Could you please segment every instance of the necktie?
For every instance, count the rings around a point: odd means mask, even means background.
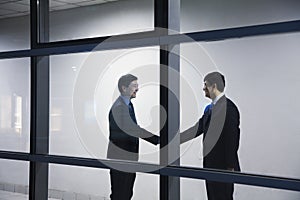
[[[129,106],[129,113],[131,118],[134,122],[136,125],[137,123],[134,110],[133,106],[134,105],[130,102],[128,106]]]

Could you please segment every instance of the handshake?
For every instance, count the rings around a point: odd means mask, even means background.
[[[160,137],[156,135],[153,135],[153,136],[146,138],[142,138],[145,140],[149,142],[154,145],[156,145],[160,144]]]

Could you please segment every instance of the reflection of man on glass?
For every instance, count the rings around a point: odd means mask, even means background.
[[[203,149],[204,159],[203,166],[206,168],[211,168],[234,171],[240,171],[240,167],[237,152],[239,147],[240,131],[239,125],[240,123],[240,118],[238,109],[234,103],[224,95],[225,79],[223,75],[218,72],[211,72],[204,79],[204,88],[205,96],[211,99],[212,103],[206,107],[203,115],[195,125],[182,133],[180,135],[181,144],[204,133],[203,140]],[[210,181],[206,181],[206,185],[208,200],[232,200],[233,198],[234,185],[231,183],[226,183]]]
[[[138,126],[137,123],[133,106],[131,99],[136,97],[138,89],[137,77],[130,74],[128,74],[121,77],[118,82],[118,88],[120,92],[120,96],[117,98],[112,107],[109,114],[109,126],[110,134],[109,138],[110,142],[109,143],[107,157],[113,159],[118,159],[136,161],[138,160],[139,144],[139,137],[153,144],[157,145],[159,142],[159,137]],[[110,196],[112,200],[130,200],[133,194],[133,188],[136,175],[135,173],[131,173],[110,169],[111,189],[111,194]]]

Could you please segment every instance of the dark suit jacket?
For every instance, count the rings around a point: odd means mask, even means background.
[[[240,131],[239,124],[240,126],[240,117],[238,109],[234,103],[229,99],[223,96],[217,102],[210,110],[210,106],[207,107],[203,115],[195,125],[187,130],[181,133],[180,137],[181,143],[183,143],[200,135],[204,132],[203,143],[203,147],[204,161],[203,166],[207,168],[223,169],[234,168],[235,171],[240,171],[240,166],[237,152],[239,147]]]
[[[128,107],[125,103],[121,96],[114,102],[114,103],[109,113],[109,129],[110,133],[109,140],[110,140],[108,148],[107,156],[108,158],[117,159],[129,160],[136,161],[138,160],[139,144],[139,138],[144,139],[154,144],[158,144],[158,136],[154,135],[146,130],[140,127],[132,120],[130,116]]]

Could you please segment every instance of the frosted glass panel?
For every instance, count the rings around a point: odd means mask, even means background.
[[[297,0],[254,0],[250,1],[240,0],[230,0],[226,1],[218,0],[212,0],[208,1],[202,0],[181,0],[181,31],[185,33],[190,32],[218,29],[229,28],[235,27],[279,22],[295,20],[300,20],[300,15],[299,11],[300,7],[300,2]]]
[[[85,2],[83,1],[78,1],[67,4],[62,2],[58,2],[50,0],[50,7],[52,4],[50,15],[50,41],[66,40],[84,38],[88,38],[112,35],[126,34],[154,30],[154,0],[142,0],[98,1]],[[96,2],[100,2],[97,4],[92,4]],[[65,5],[66,9],[62,9]]]
[[[29,61],[31,60],[27,59],[10,59],[0,60],[0,150],[29,152],[29,143],[30,135],[29,137],[30,114],[30,72]]]
[[[105,169],[99,169],[79,167],[67,166],[50,164],[49,175],[49,197],[57,199],[80,199],[84,200],[95,199],[103,199],[108,200],[111,192],[110,187],[110,181],[109,170]],[[133,194],[132,200],[137,200],[141,199],[148,200],[152,200],[159,199],[159,175],[154,175],[141,173],[137,173],[134,185]]]
[[[54,56],[50,57],[50,129],[50,153],[54,154],[98,158],[106,159],[108,144],[109,130],[108,126],[109,122],[108,117],[109,112],[112,105],[120,93],[117,86],[119,78],[123,75],[130,73],[138,77],[139,88],[136,98],[132,100],[134,107],[137,120],[139,125],[159,136],[159,67],[159,47],[149,47],[147,48],[129,49],[89,53]],[[139,161],[159,163],[159,147],[140,139],[139,157]]]
[[[24,200],[28,199],[29,187],[29,162],[18,161],[4,160],[0,159],[0,199],[20,199]]]
[[[203,78],[210,71],[221,71],[225,76],[226,81],[225,94],[238,106],[240,113],[241,131],[240,146],[238,151],[242,172],[246,172],[296,178],[300,177],[299,145],[300,137],[299,132],[300,128],[299,121],[300,106],[298,102],[300,83],[299,79],[300,73],[299,67],[300,61],[298,54],[300,38],[300,33],[264,36],[205,43],[183,44],[181,50],[183,59],[181,69],[182,76],[187,83],[182,80],[181,87],[181,132],[196,123],[203,113],[205,108],[212,101],[204,96],[203,87]],[[203,160],[202,143],[203,135],[181,146],[181,165],[202,167]]]
[[[26,15],[15,17],[8,17],[2,18],[0,17],[0,52],[3,51],[11,51],[15,50],[28,49],[30,46],[30,22],[28,14]],[[29,5],[28,8],[29,10]]]
[[[286,190],[275,189],[263,187],[251,186],[238,184],[234,184],[234,191],[233,198],[235,199],[244,200],[261,199],[284,200],[298,200],[300,197],[300,192],[298,192]],[[181,198],[179,199],[196,199],[207,200],[206,189],[204,180],[198,180],[185,178],[181,178],[181,192],[180,190]]]

